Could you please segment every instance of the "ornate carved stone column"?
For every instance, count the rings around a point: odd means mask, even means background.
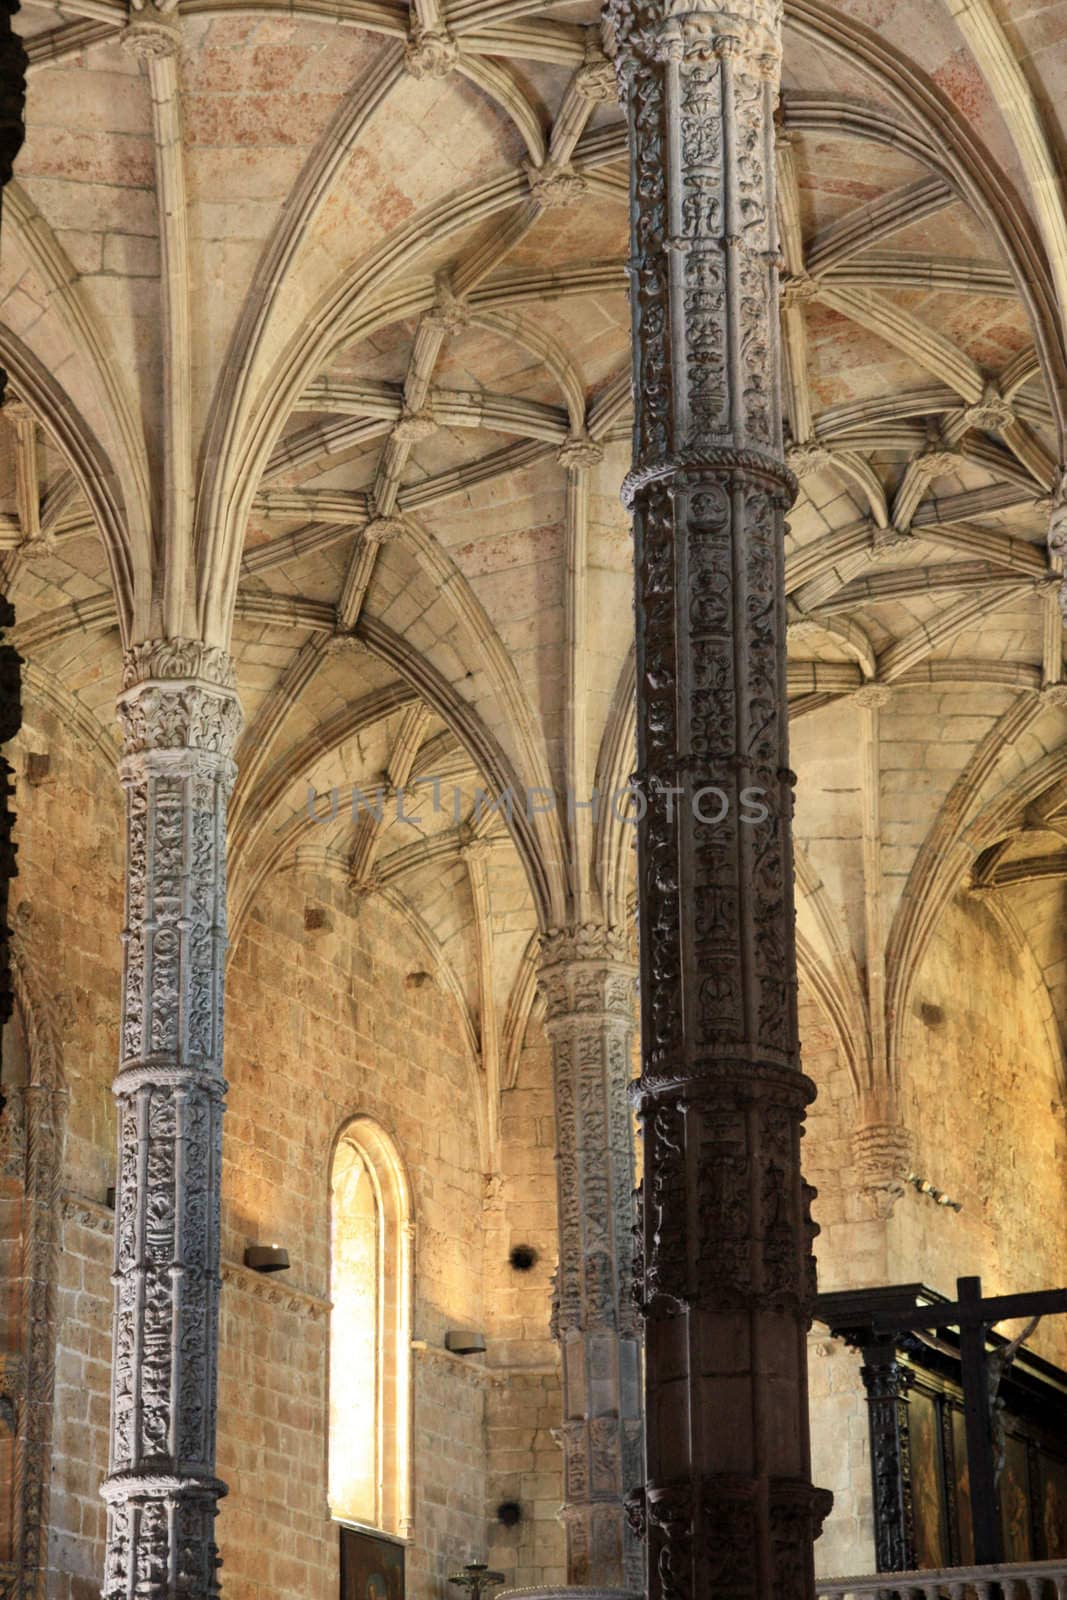
[[[110,1471],[102,1491],[110,1509],[103,1600],[208,1600],[219,1593],[213,1525],[223,1486],[214,1476],[215,1450],[221,1153],[223,970],[226,945],[225,827],[227,799],[235,773],[231,755],[241,720],[230,658],[219,650],[188,640],[147,641],[127,654],[118,711],[125,739],[120,775],[127,795],[127,884],[120,1071],[115,1083],[119,1135],[115,1259],[115,1302]]]
[[[626,1519],[625,1498],[642,1480],[641,1397],[639,1323],[633,1300],[633,1155],[629,1101],[636,970],[628,960],[623,931],[594,925],[553,932],[543,940],[539,978],[553,1054],[557,1139],[559,1254],[554,1329],[562,1350],[564,1493],[568,1584],[641,1593],[644,1585],[643,1553]]]
[[[801,1122],[814,1090],[798,1065],[791,822],[793,776],[788,769],[782,519],[796,489],[782,451],[773,121],[780,74],[780,5],[771,0],[736,0],[729,12],[673,0],[608,0],[608,18],[630,127],[635,424],[633,467],[623,495],[634,514],[637,617],[638,781],[647,805],[638,829],[643,1071],[636,1100],[644,1136],[643,1260],[639,1281],[645,1321],[648,1480],[644,1508],[652,1600],[809,1600],[814,1592],[812,1545],[831,1498],[810,1483],[805,1340],[814,1289],[810,1197],[800,1171]]]
[[[916,1563],[910,1463],[909,1374],[897,1357],[897,1349],[891,1341],[864,1346],[861,1373],[869,1404],[876,1571],[883,1572],[914,1570]]]

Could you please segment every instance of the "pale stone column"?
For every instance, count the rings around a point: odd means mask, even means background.
[[[637,1593],[644,1589],[643,1554],[626,1518],[625,1499],[643,1478],[639,1322],[633,1297],[633,1154],[629,1097],[636,969],[628,960],[623,930],[589,925],[551,932],[543,939],[538,977],[553,1054],[557,1148],[559,1260],[553,1321],[562,1354],[564,1494],[568,1584]]]
[[[728,11],[667,0],[609,0],[608,16],[630,128],[635,425],[634,459],[624,496],[634,515],[637,624],[638,783],[648,804],[638,830],[642,1067],[637,1104],[644,1137],[643,1263],[648,1479],[644,1503],[652,1600],[809,1600],[814,1593],[812,1545],[831,1498],[811,1485],[806,1386],[806,1335],[815,1288],[808,1189],[799,1170],[802,1121],[814,1088],[799,1070],[791,833],[793,775],[788,771],[783,516],[796,491],[782,452],[773,117],[780,87],[780,5],[772,0],[735,0]]]
[[[226,804],[235,773],[231,756],[241,719],[230,658],[222,651],[190,640],[149,641],[128,652],[118,710],[125,741],[120,773],[127,798],[127,883],[120,1070],[115,1083],[119,1132],[115,1256],[115,1298],[110,1466],[103,1492],[109,1508],[103,1600],[208,1600],[219,1593],[213,1526],[223,1486],[215,1476],[223,1039],[222,1032],[226,912],[225,848]]]

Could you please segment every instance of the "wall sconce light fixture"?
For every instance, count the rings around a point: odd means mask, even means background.
[[[445,1349],[453,1353],[461,1355],[480,1354],[486,1351],[486,1343],[484,1334],[475,1330],[463,1329],[461,1330],[448,1330],[445,1335]]]
[[[262,1273],[276,1272],[289,1269],[290,1263],[288,1252],[285,1248],[277,1245],[254,1245],[246,1248],[244,1255],[244,1264],[252,1270]]]

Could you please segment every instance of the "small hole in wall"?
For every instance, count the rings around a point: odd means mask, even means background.
[[[497,1520],[505,1527],[510,1528],[516,1526],[522,1519],[521,1506],[516,1502],[510,1501],[500,1503],[496,1509]]]
[[[510,1264],[514,1270],[522,1272],[530,1271],[536,1263],[538,1256],[537,1252],[532,1246],[521,1244],[512,1248],[509,1258]]]
[[[938,1028],[945,1022],[945,1013],[941,1006],[923,1000],[919,1007],[919,1013],[922,1023],[929,1028]]]

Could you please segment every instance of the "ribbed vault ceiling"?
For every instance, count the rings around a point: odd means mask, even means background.
[[[342,877],[361,907],[383,894],[410,916],[459,1008],[489,1086],[509,1082],[532,996],[532,942],[538,930],[572,917],[624,917],[632,885],[631,831],[611,810],[502,815],[479,805],[478,789],[618,789],[633,765],[630,535],[618,495],[629,452],[626,133],[591,5],[381,3],[182,0],[180,57],[145,62],[119,42],[129,18],[118,0],[27,1],[22,16],[33,62],[27,140],[5,208],[0,350],[19,400],[0,426],[0,542],[33,692],[111,753],[122,640],[159,630],[161,608],[234,650],[247,720],[232,816],[232,913],[238,932],[268,874],[314,865]],[[1060,464],[1064,389],[1055,200],[1037,184],[1035,147],[992,66],[932,4],[824,6],[806,1],[788,10],[779,169],[784,266],[782,338],[792,463],[802,483],[789,534],[790,644],[803,961],[863,1086],[870,923],[862,839],[878,817],[891,1041],[940,908],[968,882],[1033,951],[1067,1026],[1060,906],[1067,862],[1062,621],[1045,539]],[[1054,148],[1066,7],[1003,7],[1000,38],[1030,87],[1029,109]],[[877,793],[864,784],[862,688],[891,686],[880,720]],[[431,36],[408,62],[434,66],[434,32],[451,35],[445,76],[408,71],[404,44]],[[351,813],[351,793],[386,791],[385,817]]]

